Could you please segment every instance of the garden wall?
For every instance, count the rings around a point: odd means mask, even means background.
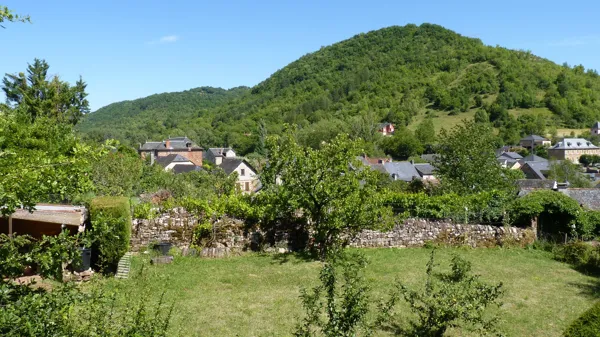
[[[416,219],[406,219],[403,224],[396,225],[391,231],[385,232],[366,230],[361,233],[349,244],[354,247],[420,247],[428,242],[455,245],[468,245],[474,247],[489,247],[507,244],[517,244],[524,245],[535,241],[535,232],[531,229],[485,225],[457,224],[447,221]]]
[[[349,244],[354,247],[421,247],[427,242],[455,245],[468,245],[474,247],[488,247],[506,244],[519,244],[523,245],[533,241],[536,233],[530,229],[484,225],[472,225],[456,224],[449,221],[442,221],[418,219],[407,219],[401,224],[395,226],[392,230],[385,232],[366,230],[361,233]],[[199,220],[188,213],[182,208],[176,208],[151,220],[145,219],[134,219],[132,222],[131,249],[135,251],[143,250],[150,244],[154,242],[169,242],[182,249],[190,247],[193,229]],[[249,247],[257,233],[244,233],[242,221],[225,217],[216,224],[220,230],[211,246],[215,248],[224,248],[236,250],[244,249]]]

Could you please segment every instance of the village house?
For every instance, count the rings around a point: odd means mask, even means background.
[[[156,142],[154,141],[148,141],[139,147],[138,152],[142,158],[146,158],[146,156],[150,156],[151,165],[153,164],[157,157],[162,157],[174,154],[178,154],[186,158],[195,165],[201,167],[202,165],[203,153],[203,149],[194,143],[187,137],[170,137],[166,140]]]
[[[503,168],[515,169],[519,169],[522,165],[522,161],[523,157],[517,153],[515,152],[502,152],[497,156],[497,160]]]
[[[551,141],[543,137],[536,135],[528,135],[520,140],[519,144],[520,146],[525,148],[530,149],[541,146],[551,146]]]
[[[564,138],[564,139],[548,149],[548,154],[551,159],[564,160],[569,160],[575,163],[578,163],[581,156],[585,154],[594,155],[600,155],[600,148],[594,145],[589,141],[585,139],[581,138]]]
[[[236,154],[233,149],[229,148],[210,148],[205,152],[204,153],[204,160],[207,160],[217,165],[221,165],[223,157],[224,158],[235,158]]]
[[[170,154],[166,156],[160,156],[156,158],[155,163],[160,165],[167,171],[171,171],[176,174],[203,170],[200,166],[195,165],[193,162],[179,154]]]
[[[591,135],[600,135],[600,122],[596,121],[591,128],[590,133],[591,131]]]
[[[230,148],[209,148],[206,152],[204,159],[208,162],[210,162],[219,167],[228,175],[230,175],[234,172],[237,172],[238,180],[238,188],[244,193],[256,192],[260,187],[260,182],[256,171],[247,161],[242,158],[238,158],[234,150]]]
[[[392,135],[395,131],[394,125],[391,123],[389,123],[385,122],[387,123],[382,123],[378,124],[378,129],[376,130],[382,134],[383,136]]]

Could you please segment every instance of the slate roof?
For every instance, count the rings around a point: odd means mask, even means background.
[[[503,152],[497,157],[504,157],[504,158],[516,160],[524,158],[521,155],[515,152]]]
[[[420,178],[420,175],[413,164],[409,162],[391,162],[389,163],[384,163],[383,166],[387,172],[398,180],[411,181],[416,178]]]
[[[202,148],[197,145],[187,137],[169,137],[169,149],[178,150],[188,149],[188,145],[190,145],[189,148],[196,150]],[[158,141],[160,142],[152,141],[148,141],[139,147],[141,151],[146,150],[146,151],[153,150],[165,150],[167,149],[166,145],[166,141]]]
[[[550,165],[548,161],[544,162],[526,162],[521,168],[525,173],[529,167],[530,171],[536,176],[534,177],[527,177],[530,179],[545,179],[545,175],[544,172],[549,171],[550,167]]]
[[[216,157],[221,157],[226,152],[232,150],[232,148],[209,148],[208,151],[210,151],[213,156]]]
[[[415,168],[421,176],[421,177],[425,175],[433,175],[434,173],[435,167],[432,165],[428,163],[415,163],[414,166]]]
[[[535,179],[519,179],[517,182],[519,189],[552,189],[556,187],[557,187],[557,182],[554,180],[549,180],[543,179],[545,180]]]
[[[594,123],[592,127],[594,129],[600,129],[600,121],[598,121]]]
[[[581,205],[589,209],[594,210],[600,210],[600,189],[596,188],[566,188],[568,189],[558,190],[562,193],[574,199]]]
[[[420,156],[422,160],[424,160],[430,163],[432,163],[436,161],[439,156],[438,154],[424,154]]]
[[[549,140],[545,138],[538,135],[529,135],[527,136],[522,138],[521,141],[546,141]]]
[[[598,149],[598,147],[594,145],[589,141],[585,139],[581,138],[565,138],[560,142],[549,148],[552,149],[566,150],[575,149]]]
[[[179,163],[190,162],[190,160],[189,159],[178,154],[170,154],[166,156],[160,156],[155,159],[156,163],[162,166],[163,167],[167,167],[169,164],[174,163]]]
[[[227,175],[231,174],[242,162],[246,164],[250,170],[251,169],[255,174],[257,172],[256,171],[248,162],[241,158],[230,158],[224,157],[221,164],[219,165]]]
[[[172,172],[175,174],[186,173],[194,171],[201,171],[202,169],[200,166],[183,164],[177,164],[173,166]]]
[[[532,154],[531,154],[521,159],[525,162],[548,162],[548,160],[542,157]]]

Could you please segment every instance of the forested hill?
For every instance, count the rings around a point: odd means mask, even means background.
[[[204,118],[207,114],[207,109],[216,107],[241,96],[249,91],[249,87],[238,87],[227,90],[219,88],[207,87],[200,87],[181,92],[163,93],[129,101],[117,102],[101,108],[85,117],[82,123],[78,124],[78,129],[88,137],[92,139],[101,140],[109,138],[116,138],[132,145],[154,139],[163,139],[169,135],[174,136],[185,135],[193,139],[204,137],[209,133],[211,128],[209,118]]]
[[[561,66],[527,52],[487,46],[477,39],[465,37],[437,25],[424,24],[391,27],[358,35],[304,56],[280,70],[238,99],[208,110],[192,120],[174,119],[186,124],[202,125],[202,132],[209,132],[199,141],[236,146],[243,153],[252,152],[261,134],[279,131],[283,122],[295,123],[303,127],[301,136],[308,143],[319,143],[342,130],[369,139],[373,123],[388,121],[401,125],[408,125],[425,116],[438,117],[471,113],[479,109],[499,128],[514,128],[517,123],[511,113],[517,107],[521,116],[528,112],[548,127],[589,127],[600,115],[600,79],[596,71],[586,70],[582,67]],[[165,109],[175,117],[179,114],[178,106],[165,104]],[[146,128],[157,121],[139,121],[137,125]],[[508,138],[513,140],[516,132],[506,132]],[[542,119],[535,116],[540,111],[545,114]],[[130,132],[145,132],[136,128]]]

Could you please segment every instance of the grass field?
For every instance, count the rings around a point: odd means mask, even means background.
[[[319,262],[304,260],[294,255],[259,255],[252,254],[226,259],[204,259],[189,257],[177,257],[171,265],[147,266],[147,257],[138,257],[133,260],[132,273],[145,265],[143,274],[126,280],[106,279],[99,282],[106,291],[116,286],[125,287],[130,294],[122,305],[131,305],[136,298],[154,304],[165,290],[167,301],[175,303],[171,328],[172,336],[289,336],[302,313],[298,297],[300,288],[315,285],[320,266]],[[458,254],[472,262],[476,273],[481,274],[485,280],[504,283],[506,293],[503,298],[501,330],[508,336],[559,336],[567,324],[592,305],[593,301],[600,297],[600,286],[597,279],[580,274],[565,264],[554,261],[548,253],[534,250],[512,249],[440,249],[437,254],[441,268],[447,268],[452,254]],[[370,262],[366,272],[371,287],[373,300],[384,297],[396,279],[414,286],[423,285],[426,263],[431,251],[424,249],[363,249]],[[453,336],[462,335],[454,331]],[[388,336],[380,332],[377,336]]]

